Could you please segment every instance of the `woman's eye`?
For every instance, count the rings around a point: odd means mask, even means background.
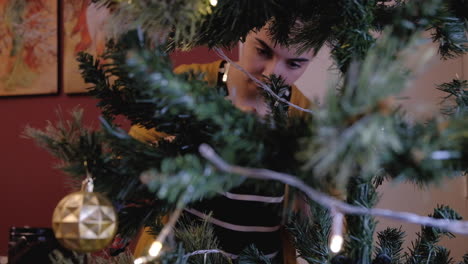
[[[256,48],[257,52],[258,55],[266,57],[270,56],[270,52],[268,50],[261,48]]]
[[[301,64],[300,64],[296,62],[289,62],[288,64],[289,68],[293,69],[297,69],[301,68]]]

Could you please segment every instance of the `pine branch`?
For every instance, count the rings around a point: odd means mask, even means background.
[[[347,256],[354,260],[355,263],[366,264],[371,264],[371,253],[373,250],[373,235],[377,221],[370,215],[346,215],[347,230],[347,234],[344,245]],[[348,189],[347,202],[350,204],[366,208],[370,208],[374,207],[378,200],[376,191],[373,185],[368,181],[355,177],[357,178],[352,178],[348,185]]]
[[[351,175],[358,167],[364,178],[372,177],[381,166],[379,153],[400,149],[398,137],[393,131],[395,123],[398,119],[398,112],[393,109],[393,94],[402,90],[407,84],[408,76],[402,69],[401,60],[395,60],[395,53],[399,44],[398,40],[392,36],[392,32],[388,31],[368,53],[362,63],[353,64],[345,78],[344,87],[339,97],[332,91],[326,97],[325,107],[319,110],[313,126],[313,134],[310,138],[310,143],[302,154],[306,164],[306,169],[310,170],[318,179],[335,181],[339,187],[343,188]],[[409,44],[407,52],[412,48]]]
[[[79,184],[87,169],[95,179],[95,190],[106,194],[118,207],[119,219],[119,233],[126,238],[130,238],[136,235],[141,227],[150,225],[154,222],[155,216],[163,214],[174,207],[169,206],[166,201],[158,200],[154,201],[154,194],[150,193],[135,175],[139,175],[144,170],[157,164],[163,157],[154,152],[152,147],[137,141],[127,136],[126,140],[119,139],[119,144],[112,144],[112,141],[105,141],[105,132],[93,132],[83,126],[82,121],[83,110],[79,109],[72,112],[72,120],[66,122],[60,114],[59,121],[55,124],[49,123],[47,127],[43,130],[27,127],[24,134],[36,140],[38,144],[63,161],[59,168],[70,174]],[[132,148],[118,148],[124,144],[132,145]],[[135,218],[135,213],[142,217]],[[86,160],[87,167],[83,166]]]
[[[306,2],[296,1],[290,4],[286,4],[286,1],[282,2],[285,6],[281,6],[285,13],[289,12],[289,15],[276,16],[276,19],[270,24],[269,29],[273,37],[280,45],[291,45],[298,49],[298,53],[313,49],[315,54],[325,45],[329,45],[336,37],[336,33],[334,30],[335,26],[342,24],[343,18],[342,14],[343,10],[342,5],[342,1],[327,1],[315,0]],[[293,10],[288,10],[292,7]],[[312,39],[310,36],[314,36]]]
[[[466,253],[463,257],[463,261],[458,264],[468,264],[468,253]]]
[[[112,11],[108,23],[111,35],[123,35],[129,31],[140,29],[159,42],[165,42],[170,37],[177,41],[194,41],[194,38],[200,33],[198,29],[202,26],[202,23],[213,10],[208,0],[194,0],[186,1],[182,0],[160,1],[137,0],[133,1],[103,0],[92,0],[100,6],[110,6]]]
[[[466,232],[466,223],[437,221],[411,214],[372,208],[376,199],[375,191],[371,183],[376,173],[385,169],[391,177],[408,179],[423,184],[436,181],[448,174],[467,169],[468,152],[465,80],[438,87],[450,94],[457,104],[446,121],[435,119],[425,124],[410,124],[404,121],[402,114],[391,106],[392,95],[402,90],[410,73],[401,68],[402,48],[413,46],[415,33],[433,29],[433,40],[439,42],[439,52],[444,59],[466,53],[467,4],[465,0],[398,1],[394,6],[383,1],[327,0],[299,1],[271,0],[267,1],[223,0],[214,8],[207,0],[171,1],[135,0],[131,1],[93,0],[112,9],[111,26],[123,37],[119,43],[109,43],[107,54],[97,59],[81,53],[80,60],[84,79],[93,85],[89,93],[98,98],[106,120],[102,131],[92,132],[81,127],[79,117],[69,125],[63,122],[44,131],[29,129],[29,133],[44,147],[66,162],[63,169],[80,177],[84,172],[83,161],[87,161],[91,172],[96,178],[96,189],[107,193],[118,206],[121,222],[118,228],[124,236],[133,236],[141,226],[153,225],[155,232],[162,228],[160,217],[172,209],[245,183],[254,189],[262,188],[271,191],[282,186],[274,182],[262,185],[234,174],[239,172],[262,179],[274,179],[295,185],[326,207],[357,215],[349,218],[351,236],[347,243],[350,257],[358,263],[370,263],[375,215],[432,225],[438,228],[424,227],[412,253],[416,261],[422,259],[436,263],[451,263],[448,250],[435,245],[442,232],[437,228]],[[266,120],[239,111],[214,87],[209,87],[194,74],[174,75],[166,51],[167,45],[186,49],[203,44],[211,46],[232,46],[254,29],[258,29],[268,23],[272,34],[279,44],[298,46],[300,52],[312,49],[316,52],[324,45],[330,45],[336,62],[345,77],[340,95],[330,94],[324,108],[317,112],[313,120],[297,121],[286,117],[286,103],[274,108],[283,86],[272,79],[273,93],[265,95],[274,110]],[[131,121],[175,136],[174,140],[162,140],[154,144],[143,144],[131,138],[112,124],[113,117],[123,114]],[[251,172],[237,166],[228,173],[219,172],[198,155],[198,147],[204,142],[217,147],[222,157],[232,164],[278,170],[284,173]],[[318,246],[298,247],[310,261],[326,261],[326,228],[315,234],[305,221],[296,227],[297,234],[320,238],[323,243]],[[329,179],[331,183],[349,187],[348,197],[354,206],[323,195],[308,187],[309,182],[318,185],[315,177]],[[397,244],[386,244],[382,238],[377,259],[386,252],[395,260],[400,258]],[[180,246],[178,251],[163,258],[162,262],[186,263],[188,254]],[[295,160],[295,154],[301,146],[300,136],[310,141],[301,161]],[[383,32],[383,37],[378,42],[371,33],[375,30]],[[122,34],[135,29],[148,34]],[[456,217],[447,211],[441,217]],[[148,36],[156,38],[156,49]],[[285,173],[299,175],[304,182]],[[307,170],[302,171],[304,161],[308,162]]]
[[[232,47],[237,44],[239,40],[245,40],[246,35],[252,30],[257,30],[264,26],[271,18],[276,17],[278,13],[284,14],[287,16],[291,15],[289,11],[293,10],[292,6],[288,7],[281,1],[276,0],[262,1],[236,0],[238,1],[218,1],[218,4],[213,9],[213,13],[204,20],[201,25],[196,39],[190,47],[201,45],[207,45],[210,47]]]
[[[312,219],[299,215],[295,215],[287,226],[288,231],[290,232],[294,239],[294,245],[298,252],[300,257],[308,261],[308,263],[327,263],[329,256],[328,240],[331,226],[331,218],[327,209],[312,201],[308,202],[310,207]]]
[[[437,250],[433,263],[436,264],[454,264],[454,262],[452,258],[450,256],[450,250],[449,250],[445,248],[441,247]]]
[[[268,105],[270,110],[269,115],[265,119],[271,119],[271,123],[274,127],[278,124],[283,127],[286,126],[289,121],[288,111],[289,105],[283,102],[278,100],[274,97],[268,92],[262,89],[261,93],[265,99],[266,104]],[[290,98],[291,94],[291,87],[284,84],[284,80],[282,78],[275,75],[269,77],[267,84],[271,89],[273,93],[286,101]]]
[[[343,73],[347,72],[348,68],[353,60],[359,60],[364,57],[368,50],[375,43],[375,38],[370,33],[374,17],[373,10],[375,7],[376,1],[341,1],[343,6],[340,6],[341,15],[343,20],[340,24],[335,25],[334,29],[336,37],[331,43],[332,48],[331,52],[337,66]]]
[[[401,146],[399,150],[389,151],[383,158],[383,166],[388,174],[388,178],[405,179],[422,186],[432,182],[439,182],[444,177],[457,177],[467,170],[465,161],[467,153],[466,149],[467,143],[467,139],[463,131],[466,127],[468,121],[464,116],[455,117],[448,121],[437,119],[430,120],[425,124],[414,124],[412,125],[401,122],[394,128]]]
[[[157,115],[156,109],[153,105],[157,103],[152,100],[152,94],[144,90],[148,89],[148,84],[145,79],[140,79],[136,76],[133,77],[127,64],[136,62],[129,57],[128,51],[134,49],[141,52],[144,47],[149,48],[148,44],[140,45],[136,40],[137,38],[135,33],[130,33],[121,38],[115,45],[113,42],[108,43],[106,52],[102,58],[111,62],[102,65],[89,54],[81,53],[78,58],[82,75],[85,81],[92,84],[89,94],[101,100],[98,105],[102,110],[104,115],[108,120],[112,121],[113,116],[124,115],[134,124],[139,124],[151,128],[152,121],[154,121],[153,116]],[[154,78],[158,77],[159,83],[167,83],[175,77],[172,71],[172,66],[166,53],[162,51],[162,46],[159,46],[154,55],[158,60],[151,61],[158,70],[152,77]],[[161,127],[157,130],[171,133],[176,128],[170,127],[165,128]],[[166,119],[162,117],[156,118],[156,122],[160,124],[166,123]],[[163,109],[164,98],[159,101],[159,109]],[[181,124],[185,123],[183,118],[177,118]],[[116,80],[112,83],[109,81],[110,77]],[[186,114],[185,119],[191,116]]]
[[[48,150],[53,155],[66,162],[71,162],[76,160],[77,152],[74,145],[78,145],[80,140],[88,136],[87,134],[87,130],[82,127],[83,109],[72,111],[72,120],[68,121],[64,120],[60,109],[56,113],[59,120],[53,125],[49,120],[44,130],[35,129],[27,125],[23,133],[24,138],[35,139],[38,145]]]
[[[373,27],[379,32],[383,31],[387,26],[392,26],[393,23],[395,18],[402,8],[405,3],[401,0],[397,0],[391,5],[388,4],[388,1],[378,1],[375,9],[375,13],[374,17],[375,19],[373,23]]]
[[[164,159],[159,170],[150,170],[141,175],[141,180],[148,185],[148,188],[155,193],[158,198],[166,200],[181,207],[195,201],[216,195],[221,190],[228,190],[242,183],[243,179],[232,175],[223,175],[213,170],[209,166],[205,166],[203,161],[193,155],[186,155],[172,159]]]
[[[442,113],[449,115],[468,115],[468,80],[463,80],[455,79],[448,83],[444,83],[437,86],[437,89],[449,94],[443,98],[443,104],[450,104],[442,109]],[[455,102],[446,102],[450,100]]]
[[[390,258],[392,264],[398,264],[402,263],[402,256],[401,252],[405,234],[401,229],[391,228],[387,228],[377,234],[378,241],[377,242],[378,247],[375,250],[375,256],[384,255]]]
[[[211,249],[215,249],[219,248],[218,241],[215,235],[213,228],[210,223],[206,221],[194,223],[191,218],[186,218],[182,217],[174,230],[174,234],[177,240],[181,241],[182,244],[187,252],[193,252],[198,250]],[[202,254],[198,255],[191,256],[189,262],[194,264],[201,263],[199,264],[210,263],[216,264],[221,263],[229,263],[231,262],[229,258],[227,258],[221,254]]]
[[[270,264],[279,263],[271,260],[260,252],[254,245],[252,245],[243,250],[239,256],[239,263],[246,264]]]
[[[466,28],[466,20],[462,20],[455,18],[446,18],[438,25],[433,27],[433,32],[432,37],[434,42],[439,42],[439,53],[443,59],[452,59],[456,57],[460,56],[464,54],[468,51],[468,40],[466,36],[467,31]]]
[[[300,155],[306,163],[305,167],[318,179],[336,183],[339,188],[343,189],[352,173],[358,169],[364,178],[372,177],[383,168],[393,178],[407,179],[421,185],[436,182],[447,175],[454,177],[460,175],[458,171],[466,171],[465,160],[467,156],[465,148],[467,139],[465,135],[466,117],[459,115],[445,121],[435,119],[423,124],[407,122],[400,110],[395,109],[392,94],[404,88],[410,75],[401,70],[401,60],[394,57],[396,51],[400,45],[390,32],[386,32],[375,46],[368,53],[362,64],[356,63],[350,67],[341,96],[331,92],[327,97],[324,109],[317,111],[312,127],[312,134],[309,138],[310,143]],[[452,88],[452,92],[457,93],[459,104],[464,105],[464,100],[459,88]],[[406,52],[411,53],[411,43]],[[460,106],[461,111],[467,107]],[[447,142],[447,138],[455,139]]]
[[[292,1],[275,0],[265,1],[231,0],[221,1],[215,6],[211,6],[208,0],[195,0],[189,1],[173,0],[169,3],[162,1],[134,0],[130,2],[113,0],[93,0],[100,5],[111,7],[111,15],[112,35],[122,35],[127,32],[138,28],[161,41],[165,41],[171,38],[173,47],[188,49],[201,45],[231,47],[244,38],[252,29],[256,30],[269,23],[271,33],[280,44],[298,46],[300,52],[313,49],[317,52],[323,45],[330,45],[338,67],[345,73],[351,61],[362,58],[375,41],[370,32],[374,30],[380,31],[385,26],[394,25],[403,45],[415,31],[434,29],[433,40],[439,42],[441,56],[447,58],[460,55],[466,52],[466,42],[464,22],[466,21],[466,2],[459,0],[442,1],[438,0],[405,2],[399,1],[393,5],[386,4],[381,1],[353,1],[349,0],[331,1],[322,0],[306,1]]]
[[[433,29],[432,37],[434,42],[439,42],[439,53],[443,59],[448,59],[463,55],[468,51],[468,40],[466,34],[468,31],[468,26],[467,21],[468,17],[466,13],[468,10],[468,3],[464,0],[451,0],[447,1],[443,1],[443,6],[434,24],[430,29]]]
[[[206,140],[224,148],[224,155],[241,164],[262,164],[274,169],[285,169],[295,171],[297,167],[293,153],[298,143],[295,139],[306,132],[303,128],[304,124],[291,124],[273,127],[253,115],[247,115],[236,108],[203,82],[196,80],[188,81],[189,77],[174,75],[160,54],[144,52],[127,57],[123,51],[127,47],[117,45],[104,57],[113,59],[110,63],[103,65],[88,55],[81,54],[83,77],[94,84],[91,93],[102,99],[100,105],[108,116],[124,114],[134,121],[177,135],[173,141],[161,140],[156,145],[149,145],[138,142],[103,120],[103,131],[95,133],[100,140],[89,142],[87,149],[68,138],[63,139],[75,147],[77,153],[89,156],[93,149],[97,154],[89,158],[88,163],[92,174],[96,179],[96,190],[104,192],[114,201],[122,207],[122,221],[120,227],[123,236],[133,236],[139,227],[151,225],[153,217],[166,213],[176,202],[180,206],[238,185],[244,181],[241,177],[225,174],[218,174],[206,166],[206,162],[191,154],[197,151],[198,141]],[[68,166],[67,170],[72,173],[84,170],[81,159],[76,166]],[[150,193],[143,185],[140,174],[146,171],[146,181],[156,194]],[[270,190],[279,189],[280,185],[275,182],[261,187]],[[226,131],[240,131],[236,136],[225,138]],[[283,137],[279,145],[269,141]],[[141,214],[141,218],[128,217],[131,213]],[[150,111],[139,111],[151,105]],[[154,210],[145,203],[158,206]],[[167,104],[175,106],[168,111]],[[108,80],[116,77],[113,83]],[[53,138],[49,144],[55,144]],[[193,168],[184,172],[184,168]]]
[[[442,58],[446,59],[461,55],[467,51],[466,25],[464,25],[466,18],[459,12],[464,9],[461,8],[464,4],[457,0],[453,1],[444,1],[437,0],[429,2],[423,1],[416,1],[406,2],[402,5],[400,10],[395,15],[396,20],[392,23],[396,25],[395,30],[400,38],[407,39],[405,37],[418,30],[428,30],[432,32],[432,38],[434,42],[438,42],[439,46],[439,52]],[[459,8],[458,10],[453,9],[455,6]]]
[[[159,142],[157,153],[166,153],[166,157],[196,153],[196,147],[204,141],[223,147],[225,156],[231,160],[238,159],[236,163],[243,164],[262,164],[273,169],[287,168],[295,170],[297,162],[294,158],[293,152],[298,143],[296,138],[307,134],[305,122],[285,122],[273,124],[267,123],[251,114],[246,114],[238,109],[225,99],[223,94],[217,93],[217,89],[208,86],[203,82],[186,75],[182,76],[176,75],[167,70],[168,63],[164,62],[167,58],[161,53],[150,53],[143,51],[136,51],[125,57],[126,61],[122,59],[119,50],[113,57],[115,62],[107,72],[112,75],[115,71],[122,74],[116,76],[120,86],[115,88],[97,85],[103,81],[93,81],[96,85],[91,92],[101,100],[101,106],[112,115],[123,114],[136,123],[174,135],[175,139],[170,142]],[[129,146],[130,141],[118,143],[120,139],[113,141],[113,145],[122,157],[127,151],[129,155],[133,148]],[[83,72],[84,76],[93,74],[96,70],[96,63],[83,61],[83,69],[91,69]],[[191,157],[184,161],[180,158],[178,164],[188,165],[196,160]],[[176,176],[173,183],[166,185],[174,187],[185,181],[179,181]],[[170,201],[176,201],[178,192],[175,188]],[[231,137],[223,136],[230,131],[239,131]],[[195,167],[200,168],[204,166],[193,163]],[[164,189],[155,182],[154,187]],[[281,144],[272,144],[271,139]],[[239,183],[239,179],[229,181]],[[181,185],[180,190],[184,190],[185,185]],[[214,184],[213,189],[220,187]],[[168,172],[177,175],[175,171]],[[156,170],[154,176],[160,172]],[[141,109],[147,109],[144,113]],[[276,162],[282,159],[282,163]],[[122,98],[121,94],[127,95]],[[124,62],[129,63],[127,67]],[[207,191],[206,196],[211,192]]]
[[[125,200],[126,204],[121,204],[121,208],[119,211],[119,225],[118,229],[120,234],[126,238],[135,238],[144,227],[149,227],[153,234],[158,234],[162,229],[164,225],[163,216],[169,214],[173,209],[173,207],[162,201],[156,201],[152,203],[147,200],[136,203],[131,203]]]
[[[48,120],[46,127],[42,130],[26,126],[23,135],[25,138],[34,139],[37,145],[45,149],[54,156],[61,160],[62,163],[57,167],[70,173],[73,177],[74,184],[78,187],[85,173],[84,162],[87,162],[91,169],[101,164],[101,160],[103,144],[101,134],[92,132],[83,126],[82,122],[83,114],[83,110],[76,108],[70,114],[72,119],[66,121],[60,109],[57,112],[58,121],[54,124]]]
[[[92,256],[88,263],[91,264],[129,264],[133,263],[134,259],[132,253],[128,250],[116,256],[112,257],[107,255],[101,256]]]
[[[447,249],[437,245],[443,235],[452,238],[455,236],[451,233],[437,228],[423,226],[420,233],[417,233],[418,237],[412,245],[406,264],[425,263],[423,262],[431,263],[452,263],[451,259],[449,259]],[[455,211],[447,206],[439,206],[433,210],[434,212],[432,216],[436,219],[458,220],[463,219]]]

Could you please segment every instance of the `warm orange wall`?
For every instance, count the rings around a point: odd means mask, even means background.
[[[97,118],[100,112],[95,106],[96,100],[83,95],[79,96],[68,96],[61,91],[58,95],[15,97],[0,97],[0,122],[1,126],[0,143],[0,184],[1,188],[0,195],[0,256],[7,256],[9,232],[10,226],[50,227],[51,215],[57,202],[70,191],[65,186],[66,176],[60,171],[52,168],[57,162],[46,151],[35,146],[34,141],[19,137],[27,123],[34,127],[43,128],[46,124],[46,120],[56,121],[55,110],[60,107],[63,113],[67,113],[78,105],[85,109],[85,124],[92,125],[97,128],[99,124]],[[173,58],[175,66],[186,63],[201,63],[213,61],[219,58],[215,54],[204,48],[199,48],[189,53],[175,54]],[[237,48],[235,48],[231,58],[237,58]]]

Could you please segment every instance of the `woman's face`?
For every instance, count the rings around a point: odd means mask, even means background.
[[[286,47],[275,44],[274,42],[268,34],[267,27],[263,27],[259,32],[252,32],[248,35],[244,44],[243,51],[239,59],[239,65],[260,80],[265,76],[269,76],[273,74],[280,76],[285,80],[285,83],[291,85],[302,75],[313,57],[313,52],[311,51],[297,55],[297,48],[291,47]],[[248,85],[249,89],[256,89],[256,85],[251,79],[246,76],[245,81]]]

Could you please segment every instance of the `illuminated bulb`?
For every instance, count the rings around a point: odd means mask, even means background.
[[[217,0],[210,0],[210,4],[213,6],[216,6],[218,2]]]
[[[333,235],[331,239],[330,248],[333,253],[338,253],[341,249],[343,242],[343,237],[339,235]]]
[[[134,264],[142,264],[146,261],[145,260],[143,257],[139,257],[141,258],[138,258],[134,260]]]
[[[340,212],[332,208],[331,210],[332,220],[331,235],[330,246],[330,250],[334,253],[338,253],[341,249],[344,240],[342,235],[343,231],[343,223],[344,215]]]
[[[228,63],[225,69],[224,73],[222,77],[222,82],[226,83],[228,78],[229,68],[230,70],[230,64]]]
[[[149,251],[149,255],[153,257],[154,257],[158,256],[162,248],[162,243],[158,241],[155,241],[151,246],[151,247]]]

